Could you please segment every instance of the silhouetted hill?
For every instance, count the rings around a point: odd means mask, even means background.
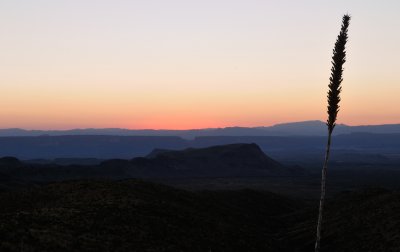
[[[24,164],[17,159],[13,157],[3,157],[1,158],[0,159],[0,192],[3,191],[14,189],[23,188],[28,186],[32,186],[32,183],[25,181],[22,180],[10,174],[13,174],[18,170],[25,166],[24,165]]]
[[[118,160],[112,160],[106,161],[101,164],[102,167],[120,167],[125,168],[125,171],[132,176],[143,177],[235,177],[258,176],[266,176],[289,175],[299,174],[303,171],[297,170],[292,170],[280,164],[276,161],[265,155],[259,147],[255,144],[232,144],[230,145],[216,146],[198,149],[192,148],[186,149],[182,151],[176,151],[158,150],[151,153],[150,158],[136,158],[130,161]]]
[[[317,208],[317,202],[305,202],[270,193],[248,190],[191,192],[151,183],[135,180],[125,181],[74,181],[58,183],[23,190],[0,193],[0,251],[174,251],[309,251],[313,249]],[[399,251],[400,196],[398,192],[374,189],[341,194],[327,201],[325,222],[323,228],[322,251],[382,252]]]
[[[0,158],[0,167],[15,167],[22,166],[22,163],[17,158],[13,157],[4,157]]]
[[[304,135],[315,136],[319,136],[326,135],[327,132],[326,123],[325,123],[321,121],[315,120],[313,121],[308,121],[288,123],[283,123],[274,125],[270,127],[266,127],[263,129],[276,133],[273,135],[279,135],[283,136],[288,135],[295,135],[300,136]],[[336,125],[338,126],[347,128],[348,126],[342,124],[340,125]]]
[[[173,178],[196,177],[241,177],[264,176],[298,175],[303,172],[299,167],[295,168],[287,167],[280,164],[276,161],[266,156],[258,146],[254,144],[231,144],[233,145],[217,146],[200,149],[186,149],[182,151],[163,151],[151,158],[135,158],[131,160],[121,159],[112,159],[101,162],[99,165],[57,165],[49,163],[42,164],[34,163],[21,163],[18,159],[9,157],[0,159],[0,172],[22,180],[39,182],[75,179],[102,178],[112,179],[133,178]]]
[[[269,170],[276,173],[278,170],[283,169],[283,166],[276,161],[267,156],[256,144],[231,144],[229,145],[223,145],[197,149],[193,148],[189,148],[182,151],[160,151],[156,154],[153,153],[154,157],[151,158],[158,160],[166,160],[183,163],[188,167],[199,167],[198,169],[207,165],[211,165],[210,169],[222,169],[222,167],[229,165],[231,167],[223,169],[227,169],[234,167],[237,169],[244,169]]]

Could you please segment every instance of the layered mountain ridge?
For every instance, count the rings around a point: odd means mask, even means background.
[[[319,136],[326,135],[327,131],[325,122],[314,120],[289,123],[282,123],[271,126],[253,127],[239,127],[241,126],[218,128],[190,129],[186,130],[144,129],[103,128],[91,128],[64,130],[28,130],[17,128],[0,129],[0,137],[11,136],[54,136],[77,135],[104,135],[127,136],[177,136],[187,139],[191,139],[202,136]],[[400,124],[365,125],[351,126],[344,124],[338,124],[334,131],[334,135],[355,133],[359,132],[366,133],[400,133]]]
[[[158,151],[158,153],[153,152],[149,157],[141,157],[130,159],[114,159],[106,160],[97,165],[65,165],[24,163],[13,157],[5,157],[0,159],[0,173],[7,175],[19,180],[32,181],[56,181],[74,179],[81,179],[104,178],[113,179],[136,178],[173,178],[206,177],[242,177],[265,176],[299,175],[303,171],[298,167],[288,167],[281,164],[268,156],[255,144],[231,144],[198,149],[190,148],[179,151]]]

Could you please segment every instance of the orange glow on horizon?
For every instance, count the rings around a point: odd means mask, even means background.
[[[354,17],[350,25],[341,104],[337,122],[352,125],[400,124],[400,76],[397,71],[400,67],[400,35],[397,31],[400,24],[399,1],[383,4],[378,1],[365,4],[355,1],[338,2],[306,1],[237,1],[233,2],[219,1],[154,1],[103,1],[95,5],[86,1],[4,1],[0,13],[5,21],[0,23],[0,31],[2,35],[0,65],[0,128],[51,129],[94,128],[174,129],[218,128],[235,126],[254,127],[310,120],[326,121],[326,95],[330,76],[332,49],[339,30],[342,14],[348,12]]]

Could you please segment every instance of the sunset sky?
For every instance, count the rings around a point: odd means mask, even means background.
[[[120,127],[131,128],[179,129],[234,126],[267,126],[277,123],[310,120],[326,120],[326,95],[330,72],[332,51],[340,26],[342,14],[351,13],[347,61],[345,67],[341,108],[338,122],[351,125],[368,124],[400,123],[400,0],[377,1],[277,0],[104,0],[0,0],[0,86],[0,128],[53,129]]]

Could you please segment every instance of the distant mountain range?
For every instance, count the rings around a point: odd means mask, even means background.
[[[138,130],[116,129],[80,129],[61,131],[30,131],[19,129],[0,129],[0,156],[13,156],[23,160],[30,160],[35,163],[47,163],[51,162],[64,165],[73,164],[99,164],[102,160],[115,158],[130,159],[136,157],[143,157],[155,149],[181,150],[187,148],[201,148],[218,145],[241,143],[256,143],[262,150],[281,162],[289,162],[293,164],[309,160],[314,162],[322,158],[326,142],[326,126],[324,122],[318,121],[301,122],[275,125],[270,127],[260,127],[252,128],[238,127],[191,130]],[[349,126],[341,124],[336,127],[332,146],[334,150],[332,160],[358,162],[387,163],[387,158],[400,160],[400,124],[368,126]]]
[[[291,123],[277,124],[273,126],[263,127],[237,127],[215,128],[180,130],[157,130],[149,129],[135,130],[115,128],[111,128],[97,129],[93,128],[64,130],[26,130],[17,128],[5,129],[0,129],[0,136],[40,136],[47,135],[51,136],[72,135],[104,135],[127,136],[176,136],[188,139],[192,139],[196,137],[205,136],[319,136],[326,135],[326,126],[324,122],[320,121],[304,121]],[[369,125],[363,126],[350,126],[343,124],[338,124],[334,132],[336,135],[362,132],[363,133],[400,133],[400,124]]]
[[[23,160],[31,160],[37,163],[47,163],[50,158],[60,164],[97,164],[101,160],[117,158],[126,159],[145,156],[155,149],[182,150],[186,148],[201,148],[219,145],[242,143],[255,143],[267,154],[282,162],[298,163],[306,160],[317,161],[323,157],[326,140],[326,136],[201,136],[190,140],[175,136],[124,136],[102,135],[69,135],[65,136],[26,136],[0,137],[0,156],[13,156]],[[352,133],[333,136],[332,147],[334,151],[331,160],[356,162],[360,161],[365,162],[372,159],[380,162],[389,157],[400,159],[400,133],[394,134]]]

